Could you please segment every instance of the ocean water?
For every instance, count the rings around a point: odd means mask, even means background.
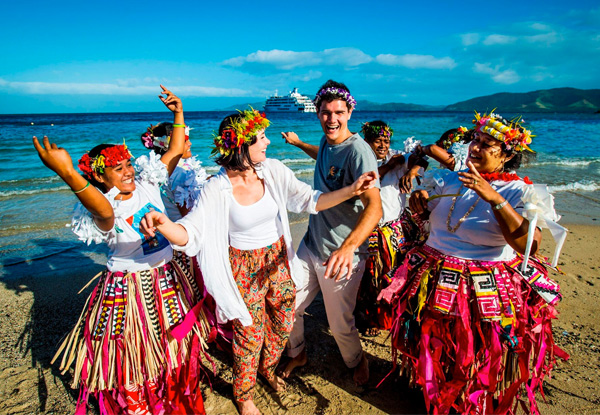
[[[149,124],[173,120],[169,112],[155,113],[70,114],[0,115],[0,268],[25,263],[30,264],[54,254],[83,251],[96,253],[101,258],[105,248],[93,246],[87,247],[78,241],[67,226],[76,198],[57,176],[42,164],[32,144],[32,136],[42,137],[47,134],[52,141],[68,150],[75,164],[83,153],[102,142],[121,143],[124,139],[135,157],[147,153],[139,138]],[[532,164],[519,170],[519,175],[528,175],[535,183],[546,183],[555,196],[557,210],[563,217],[563,221],[582,222],[600,220],[600,114],[526,114],[525,119],[536,135],[532,146],[537,152],[537,158]],[[379,119],[388,122],[394,130],[392,148],[402,148],[404,139],[412,136],[426,144],[430,144],[449,128],[471,125],[472,113],[414,112],[380,113],[356,111],[349,124],[352,131],[358,131],[362,122]],[[286,143],[281,137],[280,131],[294,131],[305,141],[318,145],[322,132],[316,114],[268,114],[272,126],[266,131],[271,143],[267,152],[268,157],[280,159],[295,172],[298,178],[311,184],[314,162],[300,150]],[[191,129],[192,150],[210,174],[219,170],[210,157],[211,135],[227,112],[187,112],[184,118]],[[304,216],[292,216],[292,222],[303,220]],[[509,119],[513,114],[502,114]],[[0,269],[0,276],[7,274]]]

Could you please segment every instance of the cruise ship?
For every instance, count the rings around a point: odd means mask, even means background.
[[[299,94],[297,88],[294,88],[287,96],[279,96],[276,91],[274,96],[268,98],[264,106],[264,112],[316,112],[316,108],[312,101],[309,97]]]

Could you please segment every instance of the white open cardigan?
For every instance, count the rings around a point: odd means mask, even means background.
[[[183,251],[189,256],[197,256],[207,290],[215,298],[218,322],[222,322],[237,319],[245,326],[252,325],[252,320],[233,277],[229,257],[229,207],[232,196],[232,186],[225,169],[221,168],[219,173],[206,182],[200,196],[191,212],[177,222],[187,229],[189,240],[185,246],[172,246],[177,250]],[[293,248],[287,210],[298,213],[305,211],[316,215],[316,203],[322,192],[312,189],[310,185],[302,182],[296,178],[292,170],[276,159],[267,159],[256,168],[257,174],[263,181],[278,205],[278,216],[277,225],[285,240],[292,279],[297,287],[302,286],[305,276],[301,265]]]

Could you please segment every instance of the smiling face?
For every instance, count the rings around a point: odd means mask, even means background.
[[[108,191],[116,186],[122,194],[127,194],[133,192],[136,188],[134,179],[135,177],[135,172],[130,159],[120,161],[115,167],[105,167],[104,173],[100,174],[94,173],[96,180],[104,185]]]
[[[188,139],[186,139],[184,146],[184,151],[181,157],[183,159],[188,159],[192,157],[191,148],[192,145],[190,140]]]
[[[330,144],[339,144],[352,135],[349,130],[347,125],[353,111],[348,109],[346,101],[339,99],[337,99],[330,102],[322,102],[317,115],[320,121],[324,133],[327,139]]]
[[[266,136],[264,129],[257,132],[256,137],[256,141],[248,147],[248,151],[251,159],[253,163],[260,163],[266,159],[266,151],[270,141]]]
[[[385,159],[389,151],[390,145],[391,142],[389,138],[385,137],[378,137],[373,140],[368,142],[375,154],[377,159],[381,160]]]
[[[466,161],[471,161],[479,173],[491,173],[501,171],[504,163],[510,159],[502,150],[502,142],[485,133],[475,132],[473,140],[469,147],[469,154]]]

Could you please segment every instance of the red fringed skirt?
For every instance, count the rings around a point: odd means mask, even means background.
[[[52,362],[62,354],[60,368],[65,374],[74,362],[73,387],[82,386],[76,414],[85,413],[89,394],[96,395],[101,414],[130,413],[204,413],[203,399],[198,387],[203,371],[200,361],[205,339],[215,334],[204,308],[202,291],[194,277],[195,272],[191,260],[183,255],[175,255],[171,262],[163,266],[133,273],[111,272],[105,271],[87,301],[78,323],[63,342]]]
[[[398,267],[404,260],[406,253],[416,246],[422,245],[426,240],[428,235],[425,229],[424,224],[419,215],[412,215],[409,209],[405,209],[399,218],[386,223],[376,228],[369,237],[369,256],[367,260],[357,297],[355,312],[357,327],[361,330],[372,328],[389,330],[392,323],[392,309],[390,305],[383,301],[378,300],[379,293],[390,284],[393,275]]]
[[[387,295],[394,291],[394,321],[391,331],[394,364],[400,359],[402,370],[407,370],[412,383],[422,388],[427,408],[435,414],[444,414],[453,411],[460,413],[476,413],[513,414],[520,402],[526,412],[539,413],[535,397],[536,390],[542,391],[542,381],[555,364],[557,356],[565,359],[569,356],[556,346],[553,339],[551,321],[558,315],[553,305],[560,299],[558,284],[548,278],[546,268],[535,259],[529,260],[527,273],[521,274],[522,256],[507,262],[472,261],[445,255],[426,245],[409,251],[403,265],[397,271]]]

